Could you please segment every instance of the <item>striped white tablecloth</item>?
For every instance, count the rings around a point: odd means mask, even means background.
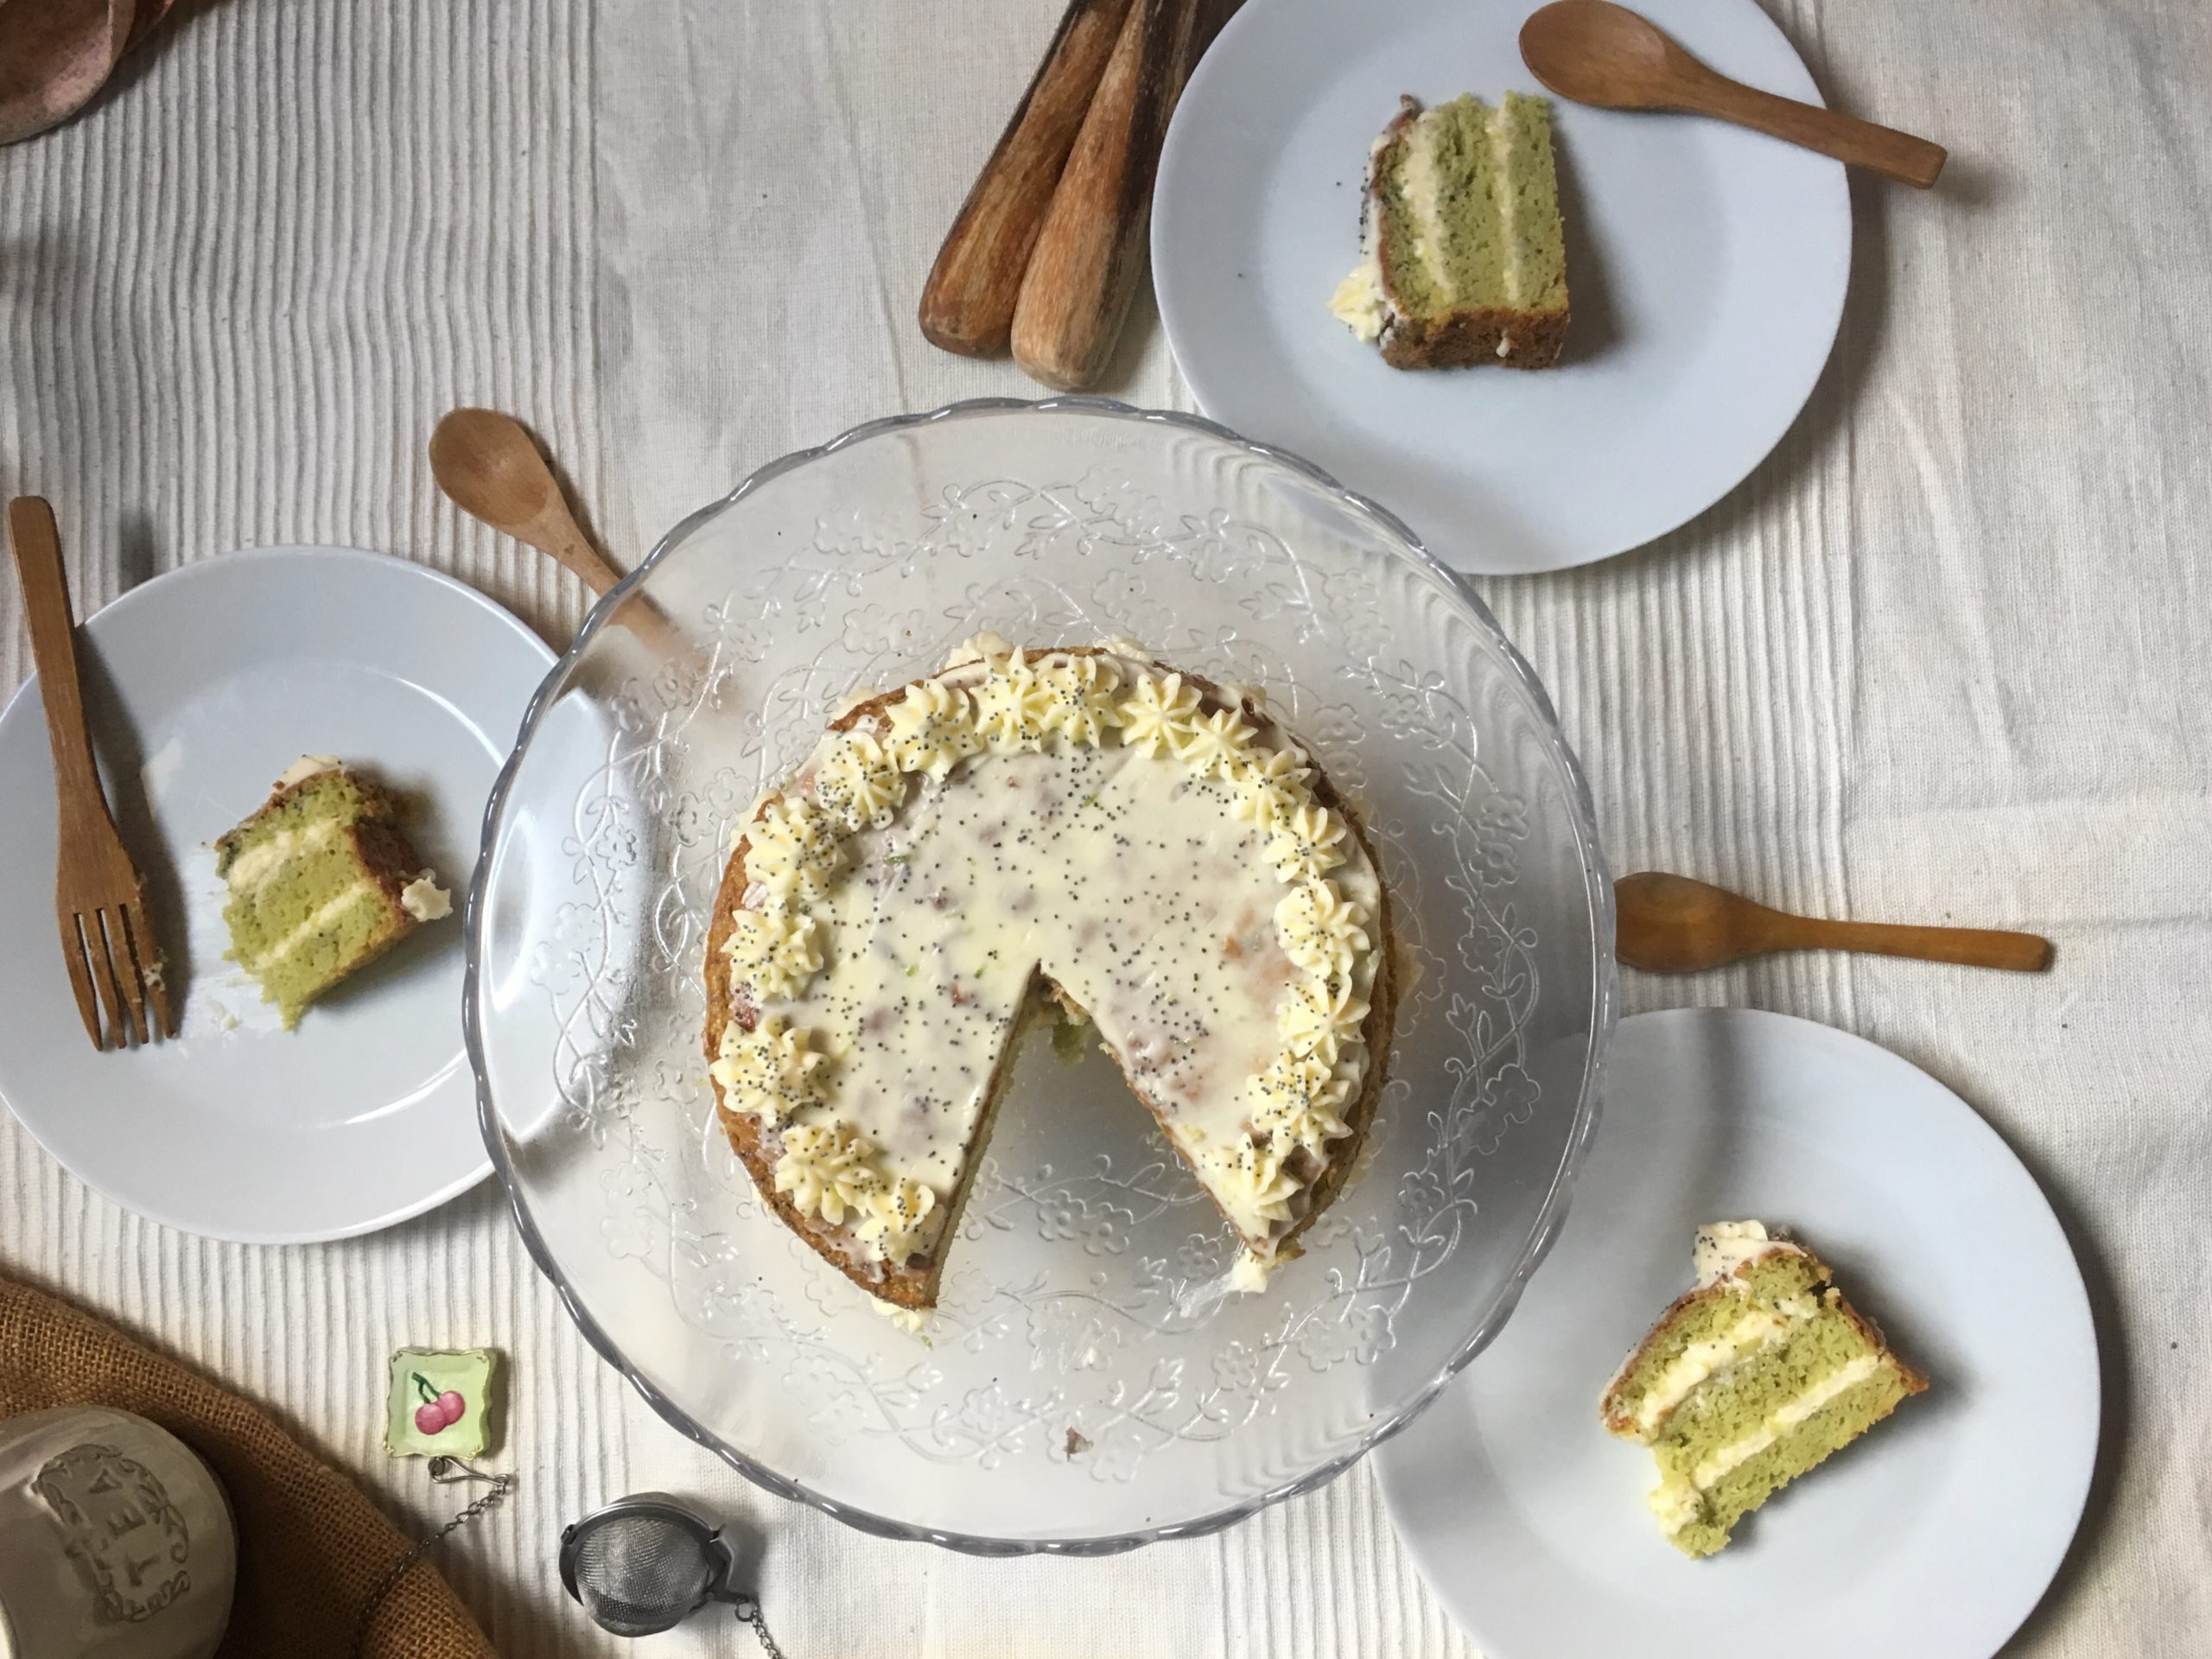
[[[1628,981],[1630,1011],[1689,1000],[1781,1007],[1854,1029],[1926,1065],[1985,1111],[2044,1181],[2084,1263],[2105,1344],[2106,1438],[2088,1521],[2056,1588],[2015,1646],[2033,1655],[2201,1655],[2212,1634],[2212,1265],[2202,1234],[2212,1189],[2212,219],[2211,13],[2197,0],[2026,0],[2004,8],[1769,0],[1831,97],[1949,143],[1951,170],[1930,196],[1855,181],[1856,269],[1837,353],[1804,418],[1746,486],[1682,532],[1596,569],[1487,588],[1500,618],[1545,676],[1588,766],[1617,866],[1690,870],[1802,908],[2037,927],[2058,938],[2059,967],[2037,982],[1838,958],[1786,961],[1694,982]],[[464,401],[515,410],[546,435],[622,557],[757,463],[882,411],[1028,389],[1011,369],[935,353],[910,323],[933,246],[1049,34],[1058,0],[209,0],[182,13],[84,117],[0,158],[0,489],[55,500],[85,609],[173,565],[252,543],[327,540],[391,550],[468,578],[557,641],[583,610],[573,582],[444,505],[422,459],[434,418]],[[451,1547],[448,1570],[508,1656],[609,1652],[567,1605],[552,1571],[559,1522],[604,1497],[657,1484],[722,1507],[761,1548],[767,1609],[792,1656],[1089,1651],[1178,1658],[1467,1654],[1394,1539],[1366,1470],[1221,1536],[1102,1563],[983,1563],[867,1541],[750,1490],[661,1426],[587,1352],[486,1189],[376,1238],[290,1250],[207,1243],[126,1216],[60,1172],[10,1121],[0,1123],[0,1267],[60,1287],[264,1397],[403,1513],[429,1514],[417,1466],[389,1466],[378,1451],[379,1361],[401,1342],[496,1343],[512,1356],[517,1502]],[[1144,303],[1110,389],[1138,404],[1188,405]],[[29,671],[13,584],[0,582],[0,690]],[[743,1653],[751,1637],[715,1624],[658,1650]]]

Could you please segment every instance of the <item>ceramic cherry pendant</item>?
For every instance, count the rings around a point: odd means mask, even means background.
[[[414,1420],[417,1431],[426,1436],[435,1436],[461,1419],[466,1414],[466,1400],[458,1391],[449,1389],[441,1393],[434,1393],[427,1379],[417,1372],[411,1376],[423,1402],[415,1410]]]

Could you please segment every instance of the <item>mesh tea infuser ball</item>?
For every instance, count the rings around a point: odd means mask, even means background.
[[[733,1586],[736,1557],[718,1528],[664,1493],[644,1493],[620,1499],[574,1522],[563,1530],[559,1564],[563,1584],[598,1625],[620,1637],[640,1637],[668,1630],[712,1601],[729,1605],[738,1620],[751,1624],[771,1659],[784,1657],[764,1624],[756,1597]]]

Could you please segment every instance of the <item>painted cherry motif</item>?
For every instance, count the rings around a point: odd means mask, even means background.
[[[419,1373],[410,1373],[422,1399],[414,1414],[414,1421],[418,1432],[425,1436],[435,1436],[462,1418],[467,1409],[465,1398],[457,1391],[449,1389],[441,1393],[434,1393],[427,1379]]]

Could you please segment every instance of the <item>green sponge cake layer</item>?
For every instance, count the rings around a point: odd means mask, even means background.
[[[1675,1409],[1707,1378],[1787,1341],[1795,1327],[1815,1318],[1822,1281],[1816,1260],[1799,1249],[1778,1249],[1745,1264],[1733,1280],[1695,1290],[1679,1300],[1629,1362],[1605,1398],[1606,1425],[1616,1433],[1649,1442],[1658,1434]]]
[[[1467,365],[1488,361],[1519,367],[1546,367],[1557,360],[1569,316],[1562,222],[1560,213],[1548,106],[1542,99],[1510,92],[1494,108],[1469,95],[1425,111],[1411,99],[1376,145],[1369,183],[1365,262],[1340,288],[1332,308],[1365,338],[1378,339],[1386,360],[1399,367]]]
[[[295,1025],[309,1002],[427,920],[450,909],[398,825],[399,804],[392,795],[335,764],[312,767],[303,760],[255,814],[216,842],[217,868],[231,893],[223,915],[232,938],[231,957],[261,984],[264,1000],[279,1005],[287,1027]]]
[[[1758,1222],[1713,1224],[1697,1236],[1698,1286],[1670,1307],[1613,1378],[1600,1410],[1611,1432],[1650,1445],[1660,1472],[1649,1504],[1669,1538],[1687,1554],[1700,1557],[1726,1546],[1733,1524],[1780,1488],[1861,1434],[1927,1382],[1889,1351],[1878,1330],[1847,1305],[1820,1259],[1802,1246],[1771,1238]]]

